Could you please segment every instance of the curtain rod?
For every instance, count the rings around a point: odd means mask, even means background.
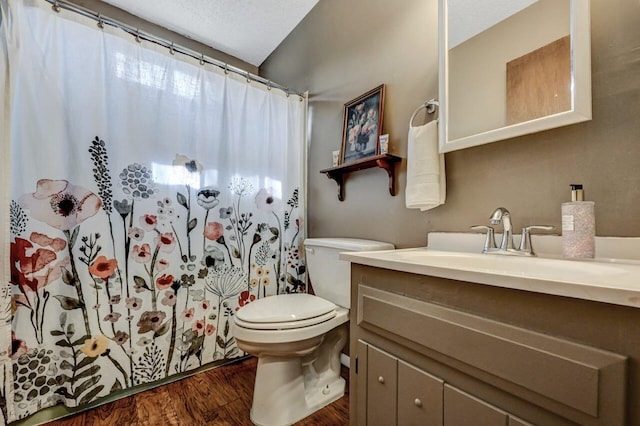
[[[218,60],[205,56],[204,53],[198,53],[185,47],[151,35],[112,19],[105,17],[100,14],[64,1],[58,0],[43,0],[51,4],[54,12],[59,12],[63,9],[76,13],[96,21],[99,28],[103,29],[105,24],[119,29],[127,33],[135,38],[137,42],[145,40],[166,48],[173,54],[177,52],[195,59],[199,60],[201,65],[208,64],[215,66],[225,71],[240,75],[246,78],[248,82],[254,81],[266,86],[269,91],[273,88],[281,90],[288,96],[292,94],[299,95],[301,102],[305,97],[304,95],[288,88],[256,75]]]

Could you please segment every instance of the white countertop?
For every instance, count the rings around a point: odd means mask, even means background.
[[[423,247],[419,248],[381,251],[340,253],[340,259],[354,263],[393,270],[481,284],[615,304],[640,308],[640,261],[632,259],[567,260],[553,257],[525,257],[497,255],[444,250]]]

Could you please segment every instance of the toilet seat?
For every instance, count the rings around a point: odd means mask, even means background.
[[[299,294],[289,294],[272,296],[252,302],[238,311],[235,318],[236,324],[245,328],[259,330],[281,330],[306,327],[312,326],[330,320],[336,316],[336,305],[324,299],[310,294],[301,293]]]
[[[319,316],[318,316],[302,320],[278,322],[252,322],[244,321],[236,317],[235,322],[237,325],[245,328],[257,330],[284,330],[298,328],[309,327],[324,322],[333,318],[337,315],[335,310]]]

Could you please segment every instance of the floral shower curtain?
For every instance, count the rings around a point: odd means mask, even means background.
[[[273,294],[305,291],[305,268],[299,254],[303,233],[303,164],[306,103],[297,96],[288,96],[209,66],[187,61],[108,29],[99,30],[93,21],[55,12],[43,0],[3,1],[3,43],[7,52],[8,81],[3,88],[9,103],[10,189],[9,211],[10,275],[13,309],[11,359],[14,385],[3,393],[5,422],[21,418],[59,402],[74,408],[119,390],[151,382],[213,362],[219,363],[240,356],[228,324],[238,307]]]

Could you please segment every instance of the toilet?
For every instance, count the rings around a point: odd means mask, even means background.
[[[238,310],[233,318],[232,329],[239,349],[258,357],[258,361],[251,413],[251,422],[261,426],[280,426],[289,425],[309,415],[343,396],[345,389],[345,380],[340,377],[340,355],[348,339],[348,325],[350,301],[350,263],[339,259],[339,252],[389,250],[395,248],[392,244],[368,240],[344,238],[312,238],[304,241],[307,270],[315,295],[299,293],[271,296],[251,302]]]

